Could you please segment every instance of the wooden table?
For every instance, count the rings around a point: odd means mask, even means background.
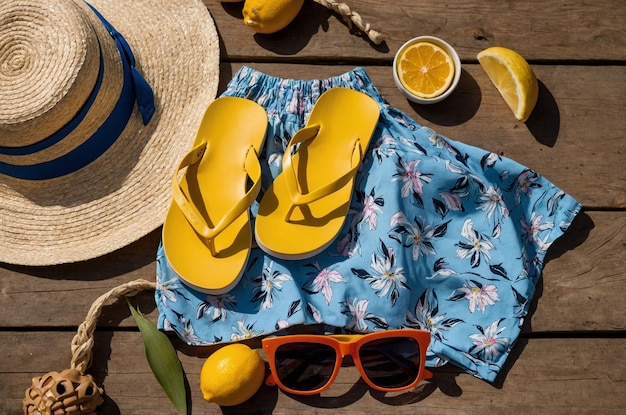
[[[584,209],[564,236],[552,246],[526,325],[501,376],[492,384],[477,379],[451,366],[436,370],[434,380],[413,391],[391,397],[368,389],[352,367],[343,369],[341,378],[326,395],[305,398],[290,396],[266,386],[249,402],[239,407],[223,408],[204,402],[199,390],[198,373],[211,348],[192,349],[173,339],[190,383],[193,413],[291,414],[295,413],[422,414],[544,413],[557,414],[587,413],[626,414],[626,145],[626,7],[623,0],[570,1],[530,0],[516,2],[452,0],[444,2],[353,0],[347,4],[387,38],[379,47],[352,33],[338,15],[309,0],[290,28],[271,36],[256,35],[241,22],[241,3],[221,4],[214,0],[205,0],[220,33],[222,61],[220,93],[235,71],[244,64],[277,76],[307,80],[339,74],[363,65],[387,101],[443,135],[507,156],[537,171],[583,203]],[[49,267],[0,266],[0,414],[21,414],[21,401],[32,377],[69,367],[71,340],[94,300],[113,287],[138,278],[155,280],[155,253],[160,237],[160,229],[133,244],[104,257],[81,263]],[[172,414],[176,412],[151,373],[143,353],[142,340],[123,300],[105,307],[95,335],[94,361],[89,371],[105,389],[106,400],[100,411],[105,414]],[[460,85],[453,95],[441,103],[430,106],[414,105],[402,97],[393,82],[391,64],[395,52],[404,41],[418,35],[434,35],[445,39],[457,49],[464,65]],[[540,82],[539,102],[528,123],[518,123],[475,59],[477,52],[494,44],[513,48],[529,60]],[[139,295],[140,309],[156,322],[157,313],[151,291]]]

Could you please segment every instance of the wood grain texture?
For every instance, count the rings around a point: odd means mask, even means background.
[[[330,389],[321,396],[302,397],[284,394],[275,387],[263,386],[252,399],[243,405],[221,408],[202,399],[199,387],[199,372],[209,350],[197,349],[190,354],[179,353],[189,384],[193,405],[192,414],[289,414],[300,413],[331,414],[341,413],[360,414],[400,413],[423,414],[472,414],[497,413],[535,414],[539,413],[562,414],[619,414],[626,406],[626,366],[615,363],[623,357],[626,350],[626,339],[532,339],[518,341],[505,380],[491,384],[461,373],[453,367],[436,368],[434,379],[408,392],[392,395],[369,390],[353,366],[342,367],[338,378]],[[148,415],[175,414],[175,410],[152,375],[143,355],[143,348],[139,333],[133,332],[98,333],[91,373],[108,395],[99,413],[109,415],[119,414]],[[0,332],[0,348],[7,353],[6,358],[19,363],[19,370],[8,370],[4,362],[0,367],[0,414],[19,415],[24,391],[33,376],[65,368],[69,361],[69,333],[43,332],[38,333]]]
[[[204,0],[218,28],[221,49],[220,92],[243,64],[277,77],[300,79],[323,78],[343,73],[362,65],[387,101],[420,123],[448,137],[513,159],[537,171],[580,201],[585,207],[566,234],[552,245],[545,262],[545,268],[520,337],[502,375],[491,385],[450,366],[437,370],[434,381],[408,393],[388,397],[368,389],[352,367],[346,367],[327,395],[305,398],[286,395],[274,388],[263,387],[252,400],[238,407],[223,408],[203,402],[197,381],[202,363],[214,348],[191,348],[172,337],[190,382],[193,414],[386,414],[623,414],[626,406],[626,272],[626,176],[624,172],[626,121],[624,99],[626,93],[626,8],[623,0],[570,1],[528,0],[523,2],[450,0],[445,2],[358,0],[345,2],[368,23],[385,34],[387,42],[377,47],[349,29],[341,18],[315,2],[308,0],[291,26],[275,35],[256,35],[242,23],[242,4]],[[93,301],[112,288],[138,278],[153,280],[156,272],[155,254],[161,237],[159,229],[131,245],[103,257],[80,263],[46,267],[0,266],[0,414],[20,415],[22,397],[33,376],[70,366],[70,342]],[[95,336],[94,359],[90,371],[108,395],[101,414],[175,414],[174,409],[151,373],[144,356],[140,335],[123,300],[104,306]],[[396,50],[410,37],[435,34],[456,47],[464,63],[459,88],[446,100],[430,107],[411,104],[394,86],[391,65]],[[518,122],[475,60],[477,52],[494,44],[515,49],[528,59],[539,79],[539,102],[527,123]],[[134,300],[152,322],[158,318],[152,292],[143,292]]]
[[[204,0],[216,21],[223,43],[223,59],[229,61],[315,61],[322,62],[342,60],[348,62],[391,62],[395,51],[409,38],[422,35],[433,35],[449,40],[464,61],[475,61],[479,51],[490,46],[505,46],[515,49],[530,61],[622,61],[626,55],[626,10],[622,0],[574,1],[556,1],[530,0],[519,2],[490,0],[486,1],[453,0],[442,2],[403,0],[384,2],[373,0],[344,1],[373,28],[384,33],[386,42],[376,47],[361,37],[352,34],[341,18],[317,3],[306,1],[301,12],[285,30],[273,35],[258,35],[244,25],[241,14],[242,3],[220,3],[214,0]]]

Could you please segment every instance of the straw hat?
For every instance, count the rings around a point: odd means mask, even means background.
[[[219,40],[212,18],[201,0],[90,0],[88,4],[81,0],[1,0],[0,5],[0,262],[27,265],[48,265],[86,260],[111,252],[141,238],[161,225],[170,202],[170,185],[177,163],[190,147],[205,109],[216,96],[219,79]]]

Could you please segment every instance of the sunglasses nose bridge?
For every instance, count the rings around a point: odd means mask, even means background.
[[[355,358],[356,350],[356,346],[354,342],[350,342],[348,343],[344,342],[340,342],[339,344],[338,342],[338,351],[340,354],[339,358],[342,360],[348,355],[352,356],[353,360]]]

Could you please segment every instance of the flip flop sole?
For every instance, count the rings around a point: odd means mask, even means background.
[[[340,232],[348,212],[357,169],[364,157],[378,120],[380,111],[378,103],[366,94],[346,88],[333,88],[324,93],[317,101],[304,128],[292,138],[288,151],[299,134],[313,134],[312,138],[306,138],[299,143],[299,147],[289,160],[287,152],[283,161],[283,172],[278,175],[261,200],[255,224],[255,238],[260,248],[271,255],[285,259],[303,259],[316,255],[328,247]],[[289,183],[289,174],[297,178],[297,195]],[[294,205],[296,199],[309,200],[305,203]],[[319,198],[311,196],[321,194]]]
[[[267,117],[263,108],[252,101],[234,97],[217,98],[208,108],[198,132],[193,148],[206,141],[206,148],[199,163],[188,166],[181,178],[179,185],[183,195],[195,208],[203,221],[214,227],[239,202],[246,196],[248,175],[243,167],[247,152],[252,147],[257,154],[262,146],[267,126]],[[222,294],[234,288],[243,273],[252,246],[252,233],[247,208],[230,221],[214,238],[208,239],[199,233],[179,204],[172,202],[163,226],[163,247],[170,266],[185,283],[198,290],[212,294]],[[215,249],[212,253],[211,241]]]

